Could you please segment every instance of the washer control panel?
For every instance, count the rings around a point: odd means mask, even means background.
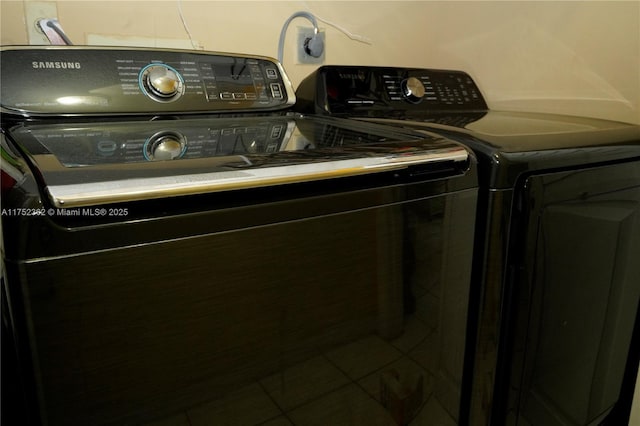
[[[486,111],[488,107],[479,89],[469,75],[461,71],[388,67],[328,66],[323,66],[302,81],[296,93],[299,111],[328,114],[347,114],[353,116],[384,114],[399,112],[421,113],[472,112]]]
[[[46,47],[4,47],[1,52],[2,93],[1,99],[3,112],[28,116],[57,115],[109,115],[252,111],[261,110],[279,110],[295,104],[295,95],[290,82],[280,64],[273,58],[206,52],[156,49],[103,48],[68,46]]]

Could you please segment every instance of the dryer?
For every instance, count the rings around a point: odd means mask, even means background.
[[[478,86],[467,73],[451,70],[354,66],[324,66],[307,77],[297,88],[297,111],[415,129],[453,139],[472,149],[478,159],[480,191],[477,212],[474,260],[467,353],[461,422],[476,425],[573,425],[622,424],[628,419],[638,367],[638,303],[640,299],[640,162],[640,126],[590,118],[521,112],[490,111]]]

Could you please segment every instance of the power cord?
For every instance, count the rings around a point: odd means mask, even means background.
[[[182,0],[177,0],[178,6],[179,15],[182,22],[184,28],[189,38],[192,47],[197,50],[201,50],[201,47],[197,45],[194,42],[191,32],[184,17],[183,11],[182,8]]]
[[[286,20],[281,31],[279,40],[278,51],[278,60],[281,64],[283,60],[284,41],[287,29],[292,20],[299,17],[303,17],[309,20],[312,24],[314,28],[314,36],[305,40],[305,50],[309,55],[317,58],[321,56],[324,50],[324,43],[321,38],[317,36],[318,30],[317,22],[315,16],[307,12],[301,11],[293,14]]]

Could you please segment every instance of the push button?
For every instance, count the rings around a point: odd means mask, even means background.
[[[268,68],[264,71],[266,71],[267,78],[272,79],[276,79],[277,77],[277,73],[275,69],[271,68]]]
[[[281,85],[278,83],[271,83],[270,86],[271,91],[273,99],[282,99],[283,97]]]

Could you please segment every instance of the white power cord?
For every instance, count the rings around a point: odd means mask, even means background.
[[[350,31],[330,21],[317,17],[309,12],[301,11],[295,13],[286,20],[281,31],[278,47],[278,60],[281,64],[283,60],[284,41],[287,29],[292,20],[298,17],[303,17],[307,19],[313,24],[314,30],[314,35],[311,39],[305,40],[305,48],[311,56],[320,57],[324,49],[324,44],[320,38],[316,36],[318,32],[318,27],[317,22],[318,20],[341,31],[352,40],[367,44],[372,44],[371,40],[367,37],[351,33]]]
[[[182,8],[182,0],[177,0],[180,19],[181,19],[183,26],[189,38],[191,45],[194,49],[199,50],[201,49],[200,46],[196,45],[194,42],[192,35],[185,19],[184,16]]]
[[[314,37],[305,42],[305,48],[309,48],[311,56],[318,57],[323,53],[324,45],[321,39],[315,37],[318,32],[318,28],[317,21],[320,21],[338,30],[343,33],[352,40],[371,45],[372,43],[371,39],[365,36],[355,34],[343,27],[331,21],[316,16],[309,12],[300,11],[295,13],[290,17],[285,22],[281,31],[278,48],[278,59],[281,64],[283,60],[284,40],[288,26],[292,20],[298,17],[306,17],[313,25],[314,29]],[[202,48],[195,43],[191,32],[184,16],[182,8],[182,0],[177,0],[179,15],[184,28],[189,38],[192,47],[198,51]]]
[[[337,29],[343,33],[352,40],[366,44],[371,45],[372,43],[371,39],[365,36],[360,35],[352,33],[345,28],[338,25],[332,22],[316,16],[317,20],[322,22]]]
[[[284,39],[289,25],[292,20],[298,17],[303,17],[309,20],[312,24],[314,28],[314,35],[306,44],[313,49],[313,57],[320,57],[324,49],[324,45],[320,38],[316,37],[318,32],[318,26],[314,15],[307,12],[301,11],[293,14],[286,20],[281,30],[278,47],[278,60],[281,64],[283,61]]]
[[[352,33],[345,28],[341,26],[330,21],[324,19],[320,17],[316,16],[317,20],[335,28],[346,35],[346,36],[355,41],[370,45],[372,44],[371,39],[365,36],[360,35]],[[312,9],[305,0],[303,3],[306,8],[310,10]]]

